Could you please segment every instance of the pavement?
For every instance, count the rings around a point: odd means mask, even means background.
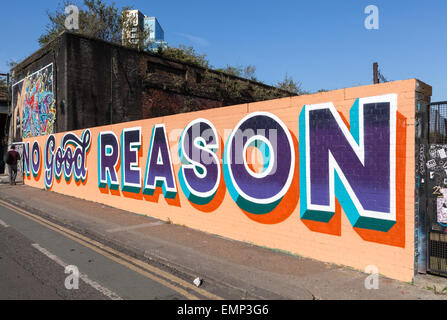
[[[429,299],[438,300],[447,298],[443,289],[447,287],[447,279],[419,274],[413,284],[400,282],[380,276],[378,289],[365,289],[365,280],[369,275],[350,268],[321,262],[227,239],[148,217],[87,201],[22,185],[11,186],[3,183],[0,187],[0,199],[66,228],[146,263],[155,266],[191,283],[198,277],[204,280],[202,288],[211,293],[203,298],[218,296],[225,299],[276,300],[350,299],[403,300]],[[5,178],[0,175],[0,181],[6,182]]]

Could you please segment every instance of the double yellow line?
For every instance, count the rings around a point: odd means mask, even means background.
[[[63,227],[28,211],[13,206],[7,202],[0,200],[0,204],[8,209],[28,218],[86,247],[134,271],[173,290],[189,300],[200,300],[197,294],[207,299],[214,300],[222,300],[224,299],[198,287],[184,280],[169,273],[130,256],[120,252],[99,242],[86,237],[78,233]]]

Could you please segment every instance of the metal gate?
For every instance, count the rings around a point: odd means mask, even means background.
[[[426,161],[427,195],[427,238],[428,251],[427,249],[428,260],[427,271],[434,274],[447,276],[447,102],[439,102],[430,104],[429,115],[429,129],[427,157]]]

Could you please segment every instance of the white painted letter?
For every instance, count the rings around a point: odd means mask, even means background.
[[[65,20],[65,26],[67,30],[79,30],[79,8],[74,5],[70,5],[65,8],[65,12],[68,16]]]
[[[365,272],[370,274],[365,280],[364,284],[366,289],[368,290],[375,289],[375,290],[379,289],[379,271],[377,267],[373,265],[370,265],[365,268]]]
[[[377,6],[373,5],[370,5],[365,8],[365,14],[369,14],[366,18],[364,23],[366,29],[371,30],[373,29],[378,30],[379,28],[379,10]]]
[[[70,274],[65,280],[65,288],[68,290],[78,290],[79,288],[79,271],[77,267],[75,266],[67,266],[65,269],[65,274]]]

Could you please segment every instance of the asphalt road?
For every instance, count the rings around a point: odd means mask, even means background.
[[[118,256],[104,254],[101,250],[89,245],[84,245],[77,239],[64,234],[3,205],[0,205],[0,299],[5,300],[13,299],[64,300],[89,300],[108,299],[152,300],[189,299],[201,296],[177,284],[175,278],[168,275],[161,276],[156,272],[149,272],[123,260]],[[76,269],[71,266],[76,267],[79,272],[78,289],[69,288],[76,284],[74,277]]]

